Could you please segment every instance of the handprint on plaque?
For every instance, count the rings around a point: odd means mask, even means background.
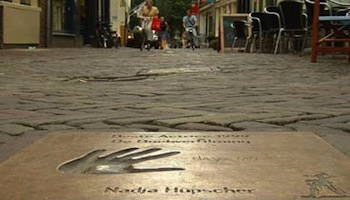
[[[172,167],[148,168],[136,168],[132,165],[139,163],[162,158],[173,156],[178,154],[181,152],[176,151],[154,154],[152,153],[161,151],[163,149],[157,148],[153,148],[139,151],[139,148],[129,148],[113,152],[106,155],[101,155],[107,150],[103,149],[94,150],[82,156],[66,162],[62,164],[58,167],[59,170],[66,173],[74,173],[97,174],[114,174],[137,173],[152,172],[171,171],[186,170],[183,168]]]

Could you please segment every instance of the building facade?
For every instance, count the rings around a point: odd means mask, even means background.
[[[122,46],[126,38],[126,32],[127,12],[130,8],[131,0],[81,0],[81,34],[83,38],[83,44],[93,44],[93,39],[97,26],[99,22],[106,22],[111,24],[112,30],[117,32],[121,36],[122,40]]]
[[[80,33],[81,29],[81,1],[77,0],[54,0],[50,1],[46,1],[46,10],[42,10],[46,13],[46,19],[45,23],[46,29],[47,47],[78,47],[82,46],[82,38]]]
[[[247,13],[253,12],[263,11],[263,8],[270,5],[276,5],[280,0],[217,0],[213,1],[205,1],[210,3],[202,4],[199,10],[199,16],[198,14],[199,22],[199,32],[201,35],[217,37],[219,34],[219,26],[220,16],[223,14]]]
[[[0,48],[23,47],[33,46],[44,47],[80,47],[84,45],[92,45],[98,23],[102,21],[112,24],[112,30],[116,31],[122,37],[122,41],[125,41],[126,33],[125,34],[127,17],[126,11],[130,8],[131,0],[0,0]]]
[[[9,47],[27,45],[39,45],[40,41],[40,17],[42,9],[39,7],[38,0],[0,0],[0,48],[4,48]]]

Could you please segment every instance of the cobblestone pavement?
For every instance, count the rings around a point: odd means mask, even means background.
[[[139,131],[171,132],[176,131],[275,131],[313,131],[341,151],[350,156],[350,65],[345,57],[338,55],[332,57],[320,56],[317,63],[309,63],[309,56],[257,54],[231,53],[222,54],[210,49],[198,49],[194,51],[185,49],[157,50],[141,52],[133,48],[107,49],[80,48],[75,49],[0,50],[0,162],[24,146],[49,132],[56,131]]]

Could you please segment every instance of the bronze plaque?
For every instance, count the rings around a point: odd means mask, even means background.
[[[311,133],[260,133],[200,132],[168,133],[96,133],[66,132],[64,133],[52,133],[37,141],[0,165],[1,182],[0,187],[0,194],[1,200],[143,200],[153,199],[160,200],[166,199],[175,200],[193,199],[200,200],[247,200],[293,200],[318,198],[327,199],[350,199],[350,159],[336,150],[317,136]]]

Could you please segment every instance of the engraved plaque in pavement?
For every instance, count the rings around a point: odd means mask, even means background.
[[[58,132],[47,135],[0,164],[0,195],[2,200],[116,200],[148,200],[159,199],[182,200],[187,199],[214,200],[252,200],[296,200],[321,198],[326,199],[350,199],[350,159],[312,133],[302,132],[259,133],[199,132],[167,133],[140,133]]]

